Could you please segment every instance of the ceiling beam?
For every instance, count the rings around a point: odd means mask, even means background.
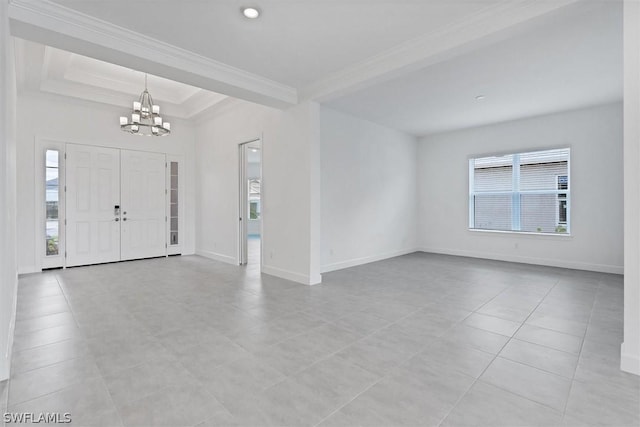
[[[516,26],[520,27],[528,21],[558,9],[584,0],[559,0],[551,1],[529,0],[505,0],[498,4],[486,7],[469,17],[412,40],[407,41],[358,63],[331,74],[300,91],[300,101],[313,100],[319,102],[327,102],[353,92],[401,77],[412,72],[472,51],[503,39],[509,35],[507,30]]]
[[[12,35],[79,54],[205,89],[253,102],[278,108],[286,108],[299,102],[296,89],[255,74],[228,65],[84,14],[47,0],[9,0],[9,16]]]

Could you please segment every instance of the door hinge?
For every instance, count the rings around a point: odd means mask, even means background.
[[[169,194],[168,193],[168,191],[166,188],[165,190],[165,195]]]
[[[67,154],[65,151],[64,155],[64,159],[67,159]]]
[[[65,258],[67,257],[67,253],[66,250],[64,254]]]
[[[64,188],[64,192],[68,191],[67,190],[67,186],[65,184]]]
[[[67,221],[66,218],[64,221],[64,225],[67,225]]]
[[[165,222],[167,222],[167,216],[165,216]]]
[[[165,248],[167,248],[168,247],[166,242],[165,244]]]

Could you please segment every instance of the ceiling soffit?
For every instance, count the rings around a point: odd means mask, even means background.
[[[13,35],[142,71],[152,70],[155,75],[238,98],[281,108],[296,104],[301,100],[325,101],[387,80],[463,53],[474,47],[482,38],[580,0],[558,0],[551,2],[535,0],[503,1],[484,8],[470,16],[447,25],[436,31],[411,40],[326,76],[305,88],[294,88],[253,73],[248,72],[87,15],[47,0],[9,0],[9,11]]]

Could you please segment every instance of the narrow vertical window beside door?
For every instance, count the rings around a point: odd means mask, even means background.
[[[176,245],[179,243],[178,228],[179,219],[178,212],[179,214],[178,201],[178,186],[179,166],[178,162],[170,162],[170,234],[170,245]]]
[[[46,240],[45,244],[46,252],[46,256],[54,256],[59,255],[59,244],[60,230],[59,207],[60,194],[59,175],[59,150],[46,150],[45,157],[45,202],[46,206],[45,211],[45,231]]]

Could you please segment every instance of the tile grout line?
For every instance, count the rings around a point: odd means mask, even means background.
[[[401,363],[396,366],[371,385],[359,393],[347,402],[322,419],[315,427],[319,425],[324,421],[334,414],[338,412],[374,386],[390,376],[393,371],[404,365],[414,357],[424,351],[428,344],[425,344],[416,352],[412,354]],[[463,323],[465,319],[472,315],[475,311],[470,309],[470,313],[463,318],[455,322],[443,332],[443,335],[448,331],[449,331],[458,325]],[[430,303],[423,306],[419,309],[399,319],[391,324],[377,330],[374,333],[386,328],[415,313],[434,303]],[[504,290],[499,292],[487,302],[482,304],[475,309],[479,309],[490,302],[502,293],[506,288]],[[442,335],[439,337],[434,335],[434,338],[440,338]]]
[[[473,382],[454,404],[443,418],[439,421],[438,426],[441,426],[442,424],[469,392],[499,356],[499,355],[523,326],[529,318],[537,309],[551,292],[556,287],[560,281],[560,278],[557,278],[553,286],[548,290],[540,301],[524,320],[513,334],[505,343],[495,355],[493,358]],[[503,390],[526,399],[535,403],[539,403],[511,391],[502,389]],[[492,301],[488,301],[484,306]],[[512,284],[509,288],[513,287]],[[502,388],[495,386],[498,388],[503,389]],[[481,307],[477,309],[483,308]]]
[[[562,416],[563,422],[566,416],[566,411],[574,384],[576,371],[577,371],[582,357],[582,353],[586,339],[586,336],[593,316],[593,312],[595,305],[597,294],[601,286],[601,282],[599,279],[597,289],[594,295],[592,303],[588,321],[587,322],[587,326],[583,335],[577,362],[573,372],[570,385],[564,407],[563,406]]]

